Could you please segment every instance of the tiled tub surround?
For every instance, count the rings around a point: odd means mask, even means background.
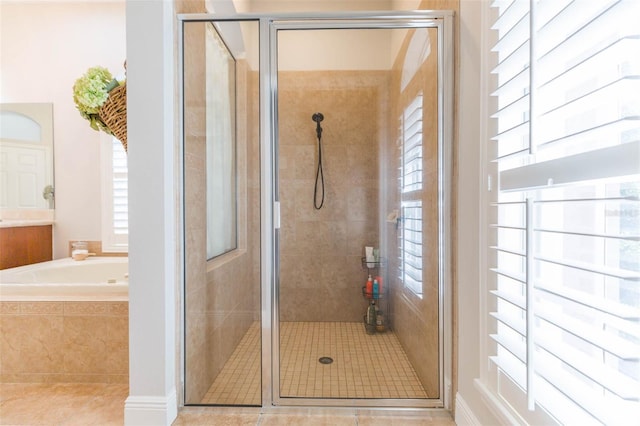
[[[74,261],[68,258],[0,271],[0,383],[128,383],[128,284],[125,277],[128,267],[128,259],[92,257],[83,261]]]
[[[76,301],[4,302],[0,303],[0,383],[128,383],[128,301],[94,301],[88,302]]]

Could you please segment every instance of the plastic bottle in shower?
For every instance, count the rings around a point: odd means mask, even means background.
[[[368,298],[372,298],[373,294],[373,282],[372,277],[370,274],[366,283],[365,291],[366,295]]]
[[[382,276],[376,276],[375,278],[378,282],[378,294],[380,295],[384,295],[383,284]]]
[[[366,330],[367,334],[374,334],[376,325],[376,308],[375,301],[371,300],[371,301],[368,307],[365,320],[366,320]]]
[[[380,298],[379,297],[379,284],[377,280],[378,279],[374,279],[372,287],[373,294],[373,298],[376,299]]]
[[[384,316],[381,310],[376,313],[376,331],[380,332],[384,332],[386,328],[385,325]]]

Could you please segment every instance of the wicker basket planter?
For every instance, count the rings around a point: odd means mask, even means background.
[[[126,81],[114,78],[110,71],[104,67],[96,66],[90,68],[79,78],[75,82],[73,86],[73,96],[74,102],[82,118],[88,120],[92,129],[110,134],[120,140],[126,152],[128,147],[127,140]],[[124,66],[126,71],[126,60]]]
[[[100,109],[98,114],[104,123],[112,133],[123,145],[125,152],[127,152],[127,120],[126,97],[126,84],[123,84],[110,91],[107,99],[104,104]]]

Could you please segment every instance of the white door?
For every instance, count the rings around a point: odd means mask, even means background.
[[[53,185],[52,160],[52,104],[2,104],[0,110],[0,208],[9,209],[47,209],[52,207],[49,201],[43,197],[43,191],[47,185]]]
[[[42,197],[42,191],[47,184],[45,175],[46,153],[44,147],[28,147],[14,146],[3,141],[0,144],[0,207],[16,209],[48,209],[48,202]]]

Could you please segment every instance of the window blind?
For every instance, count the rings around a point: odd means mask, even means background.
[[[399,234],[400,272],[400,278],[405,288],[415,295],[421,297],[422,293],[423,272],[422,267],[423,263],[422,254],[423,241],[422,226],[422,210],[423,156],[423,140],[422,136],[423,124],[423,95],[420,91],[408,104],[400,118],[400,169],[401,215],[402,219]]]
[[[117,235],[128,235],[128,179],[127,156],[121,143],[114,137],[112,141],[113,151],[112,163],[113,215],[113,232]]]
[[[128,180],[127,155],[121,143],[114,137],[105,135],[101,149],[102,165],[101,170],[102,186],[102,252],[126,252],[128,248]]]
[[[402,204],[402,224],[400,236],[401,242],[401,279],[405,287],[413,293],[417,295],[422,295],[422,280],[423,274],[422,267],[423,263],[422,256],[422,248],[423,244],[422,237],[422,202],[419,200],[415,201],[404,201]]]
[[[541,411],[560,423],[583,424],[622,424],[640,414],[640,101],[640,29],[637,25],[640,3],[632,0],[509,0],[493,2],[496,64],[492,71],[496,77],[493,146],[489,160],[497,175],[498,185],[490,191],[489,268],[491,361],[496,365],[496,374],[512,381],[526,398],[529,412],[517,412],[525,421]],[[519,395],[505,392],[500,395],[517,408]]]
[[[422,160],[422,94],[420,94],[405,108],[402,120],[402,133],[403,137],[402,150],[402,180],[401,189],[403,193],[415,191],[422,189],[422,177],[423,173]]]

